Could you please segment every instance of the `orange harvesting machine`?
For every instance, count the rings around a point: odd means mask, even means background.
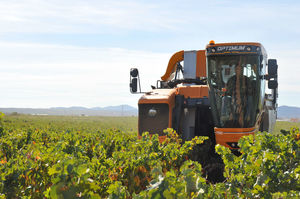
[[[152,86],[152,90],[148,92],[141,92],[139,72],[137,68],[130,68],[130,91],[133,93],[139,93],[143,94],[138,101],[138,136],[141,136],[143,132],[148,132],[151,134],[159,134],[160,140],[164,140],[165,136],[163,130],[167,128],[173,128],[185,140],[189,140],[196,136],[207,136],[216,144],[220,144],[234,150],[238,149],[238,140],[243,136],[253,134],[258,131],[272,131],[277,118],[277,106],[278,88],[277,71],[278,67],[276,59],[267,59],[267,54],[263,46],[259,43],[250,42],[236,43],[216,43],[211,40],[204,50],[178,51],[170,58],[165,74],[157,82],[156,87]],[[266,81],[268,85],[266,89]]]

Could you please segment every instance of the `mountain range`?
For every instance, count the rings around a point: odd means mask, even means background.
[[[137,116],[138,112],[137,108],[127,105],[118,105],[120,106],[115,106],[99,107],[89,108],[77,106],[69,107],[63,107],[41,108],[0,108],[0,112],[7,114],[19,113],[20,114],[46,115],[75,115],[98,116]],[[278,118],[281,119],[300,118],[300,107],[284,106],[279,106],[278,109]]]
[[[15,113],[21,114],[42,115],[65,115],[98,116],[137,116],[137,108],[127,105],[121,105],[117,106],[99,107],[89,108],[77,106],[69,107],[63,107],[41,108],[0,108],[0,112],[2,112],[6,114],[17,114]]]
[[[299,107],[287,106],[282,106],[278,107],[278,118],[281,119],[287,119],[296,118],[300,118],[300,109]]]

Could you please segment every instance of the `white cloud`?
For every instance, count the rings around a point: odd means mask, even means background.
[[[142,85],[148,85],[148,89],[163,74],[168,62],[169,54],[161,54],[149,52],[133,51],[124,49],[104,48],[85,48],[73,46],[32,44],[0,42],[0,53],[2,58],[0,60],[0,69],[2,72],[2,78],[0,78],[0,92],[6,94],[1,97],[1,107],[6,106],[33,107],[61,106],[82,105],[90,107],[125,103],[133,105],[137,105],[137,97],[129,94],[129,68],[135,66],[139,66],[142,80]]]
[[[162,17],[166,11],[162,10],[156,5],[149,2],[145,3],[129,0],[102,1],[64,0],[66,1],[54,0],[50,1],[44,0],[25,0],[21,1],[4,1],[0,2],[0,26],[3,27],[0,32],[26,32],[43,33],[56,32],[60,33],[65,32],[94,32],[107,32],[110,28],[133,29],[141,29],[146,30],[164,28],[173,28],[176,21],[169,17]]]
[[[1,73],[0,84],[0,92],[5,94],[1,98],[0,107],[6,106],[33,107],[65,106],[80,105],[91,107],[126,103],[132,105],[137,105],[138,95],[133,95],[129,93],[129,69],[137,66],[140,70],[142,88],[145,92],[150,89],[150,85],[155,85],[158,78],[164,74],[169,59],[172,54],[166,53],[157,53],[116,48],[93,48],[64,45],[55,45],[28,43],[13,43],[0,41],[0,69]],[[279,89],[280,105],[285,104],[290,104],[297,105],[299,100],[294,97],[287,97],[296,95],[300,96],[300,84],[298,76],[300,72],[300,68],[298,59],[299,51],[273,51],[271,58],[277,58],[279,67]]]
[[[12,0],[10,1],[0,1],[0,25],[2,33],[17,32],[44,33],[99,33],[116,32],[116,30],[137,30],[148,31],[150,30],[159,32],[169,30],[167,31],[192,32],[199,33],[204,31],[225,33],[233,35],[240,33],[243,28],[249,34],[260,34],[265,31],[283,31],[290,30],[300,33],[299,27],[295,25],[291,26],[292,22],[296,24],[300,11],[299,4],[295,2],[291,4],[284,1],[270,4],[267,0],[258,2],[254,1],[239,2],[230,0],[224,1],[151,1],[117,0],[108,1],[102,0],[25,0]]]

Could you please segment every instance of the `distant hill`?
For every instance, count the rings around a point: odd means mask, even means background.
[[[285,106],[281,106],[279,107],[278,108],[278,117],[279,119],[296,118],[300,118],[300,109],[299,107]]]
[[[138,112],[137,108],[127,105],[121,105],[117,106],[98,107],[88,108],[76,106],[70,107],[54,107],[45,109],[39,108],[0,108],[0,112],[7,114],[18,113],[23,114],[27,114],[50,115],[76,115],[99,116],[137,116]],[[278,109],[278,118],[281,119],[300,118],[300,107],[283,106],[279,106]]]
[[[137,114],[138,110],[135,108],[128,105],[121,105],[117,106],[100,107],[88,108],[75,106],[73,107],[63,107],[41,108],[0,108],[0,112],[7,114],[17,113],[22,114],[43,115],[77,115],[98,116],[137,116]]]

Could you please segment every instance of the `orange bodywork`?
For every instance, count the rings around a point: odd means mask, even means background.
[[[176,64],[184,60],[184,51],[180,51],[178,52],[177,52],[170,58],[167,69],[165,73],[161,78],[161,80],[166,81],[168,81],[171,75],[175,70],[176,68]],[[196,77],[198,78],[202,77],[206,77],[206,59],[205,50],[199,50],[198,52],[197,50],[196,71]]]
[[[206,85],[192,85],[190,86],[181,86],[176,88],[176,95],[182,95],[186,98],[208,98],[208,86]]]
[[[258,129],[254,127],[252,128],[216,128],[214,129],[215,133],[216,143],[227,147],[231,149],[234,149],[229,145],[226,143],[228,142],[238,142],[241,137],[250,135],[254,135],[254,134],[257,130]]]
[[[223,46],[236,45],[252,45],[260,47],[263,46],[259,43],[255,42],[234,42],[232,43],[219,43],[213,44],[209,44],[205,47]]]
[[[150,92],[141,97],[138,103],[139,104],[168,104],[169,108],[169,122],[168,127],[171,128],[172,128],[172,111],[175,105],[175,95],[176,89],[159,89],[152,92]]]
[[[172,72],[173,73],[175,71],[175,67],[177,62],[183,61],[184,57],[184,51],[180,51],[176,53],[170,58],[167,69],[165,73],[161,78],[163,81],[167,81],[169,78]]]
[[[196,77],[198,78],[202,77],[206,77],[207,76],[206,71],[206,57],[205,52],[207,51],[203,50],[200,50],[198,51],[197,52],[196,70]]]

